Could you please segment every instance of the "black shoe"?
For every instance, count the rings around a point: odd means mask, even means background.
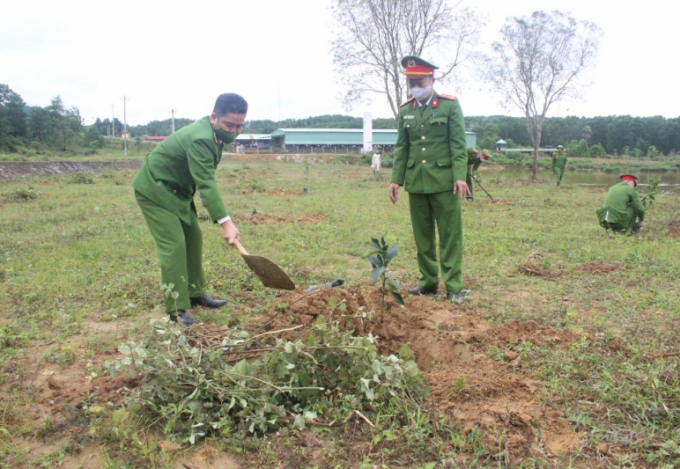
[[[182,326],[187,327],[201,323],[192,316],[192,315],[183,310],[177,311],[178,315],[173,314],[169,312],[169,321],[177,323],[181,323]]]
[[[447,292],[447,299],[449,302],[453,302],[459,305],[463,304],[464,300],[464,298],[463,294],[459,293],[457,293]]]
[[[191,306],[203,306],[209,308],[221,308],[227,304],[227,300],[219,300],[213,299],[205,293],[203,293],[202,297],[196,298],[190,298],[190,302]]]
[[[474,200],[473,197],[474,196],[466,196],[466,200],[470,202],[472,202]]]
[[[632,236],[636,236],[639,234],[640,230],[641,227],[637,224],[631,228],[631,234]]]
[[[427,287],[417,286],[408,290],[408,293],[412,295],[429,295],[436,294],[437,292],[437,287]]]

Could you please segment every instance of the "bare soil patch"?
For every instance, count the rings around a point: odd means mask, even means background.
[[[294,189],[296,190],[278,188],[268,189],[263,192],[256,191],[251,188],[244,188],[239,192],[245,195],[256,194],[256,193],[273,196],[296,195],[304,195],[303,189]]]
[[[237,221],[242,222],[251,223],[255,225],[261,225],[265,226],[273,224],[287,223],[291,223],[307,225],[322,223],[326,221],[326,218],[317,214],[306,214],[296,217],[273,216],[269,214],[257,213],[255,214],[244,214],[238,217]]]
[[[627,269],[626,265],[622,263],[614,263],[608,264],[601,261],[596,262],[582,264],[574,269],[577,270],[584,271],[593,274],[607,274],[613,272]]]
[[[518,266],[519,271],[525,274],[546,278],[553,279],[562,275],[563,271],[559,269],[551,269],[543,268],[540,264],[541,260],[546,256],[540,253],[532,253],[527,257],[523,263]]]

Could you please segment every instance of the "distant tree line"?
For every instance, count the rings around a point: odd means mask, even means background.
[[[680,149],[680,118],[616,116],[590,117],[546,117],[541,147],[555,147],[560,144],[564,145],[570,155],[598,157],[616,155],[640,158],[655,158],[662,155],[675,155]],[[93,125],[84,128],[78,107],[66,109],[60,97],[55,97],[47,107],[28,106],[20,96],[6,85],[0,83],[0,151],[15,152],[28,148],[38,152],[45,148],[60,151],[73,151],[77,148],[94,151],[104,145],[104,136],[119,135],[124,125],[117,119],[97,119]],[[510,146],[531,147],[524,117],[500,116],[467,116],[465,120],[468,129],[477,133],[477,147],[493,149],[499,139],[505,140]],[[359,129],[363,127],[363,118],[336,114],[309,117],[302,119],[288,119],[278,122],[271,120],[247,120],[243,133],[269,134],[278,128],[348,128]],[[169,135],[171,131],[171,119],[127,127],[133,138],[149,135]],[[373,119],[373,129],[396,129],[396,121],[390,118]],[[175,119],[175,130],[194,122],[190,119]]]
[[[547,117],[543,129],[542,147],[555,147],[561,144],[574,156],[599,156],[604,154],[638,157],[654,157],[660,155],[675,155],[680,149],[680,118],[616,116],[588,117]],[[477,133],[478,147],[493,149],[497,140],[502,139],[515,146],[532,147],[527,132],[525,118],[500,116],[470,116],[465,118],[468,129]]]

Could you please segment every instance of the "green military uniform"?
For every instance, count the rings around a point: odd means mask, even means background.
[[[209,117],[205,117],[171,135],[149,154],[132,184],[135,190],[135,195],[151,233],[156,242],[156,250],[161,266],[162,282],[167,285],[174,284],[173,291],[178,293],[177,299],[166,294],[165,303],[167,312],[189,309],[190,299],[201,297],[205,283],[202,265],[202,237],[193,200],[194,194],[198,191],[213,221],[220,220],[229,216],[219,193],[215,179],[215,170],[220,161],[223,145],[215,136]]]
[[[398,120],[398,136],[394,151],[394,163],[391,182],[404,186],[409,195],[410,212],[417,251],[418,264],[421,275],[419,286],[429,289],[436,289],[439,281],[439,268],[436,257],[435,224],[439,235],[440,259],[442,279],[448,292],[459,293],[462,288],[462,260],[463,238],[461,206],[459,196],[453,194],[454,181],[464,181],[468,163],[463,113],[458,100],[454,96],[440,95],[434,92],[429,102],[421,107],[413,98],[400,106]]]
[[[562,149],[557,149],[559,150],[552,155],[552,168],[554,173],[557,180],[557,186],[559,187],[562,179],[567,162],[567,158]]]
[[[473,196],[473,174],[476,175],[478,169],[482,162],[482,161],[479,157],[478,151],[472,148],[468,148],[467,151],[468,160],[467,163],[467,168],[466,181],[468,186],[470,190],[470,198],[474,197]]]
[[[644,221],[645,210],[635,189],[631,187],[625,182],[621,182],[609,188],[603,207],[602,205],[596,212],[600,225],[606,229],[611,229],[614,231],[625,231],[631,228],[635,225],[638,218],[640,222]]]

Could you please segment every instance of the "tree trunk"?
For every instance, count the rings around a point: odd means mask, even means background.
[[[532,180],[534,183],[537,179],[538,159],[538,145],[534,145],[533,148],[533,157],[532,176]]]

